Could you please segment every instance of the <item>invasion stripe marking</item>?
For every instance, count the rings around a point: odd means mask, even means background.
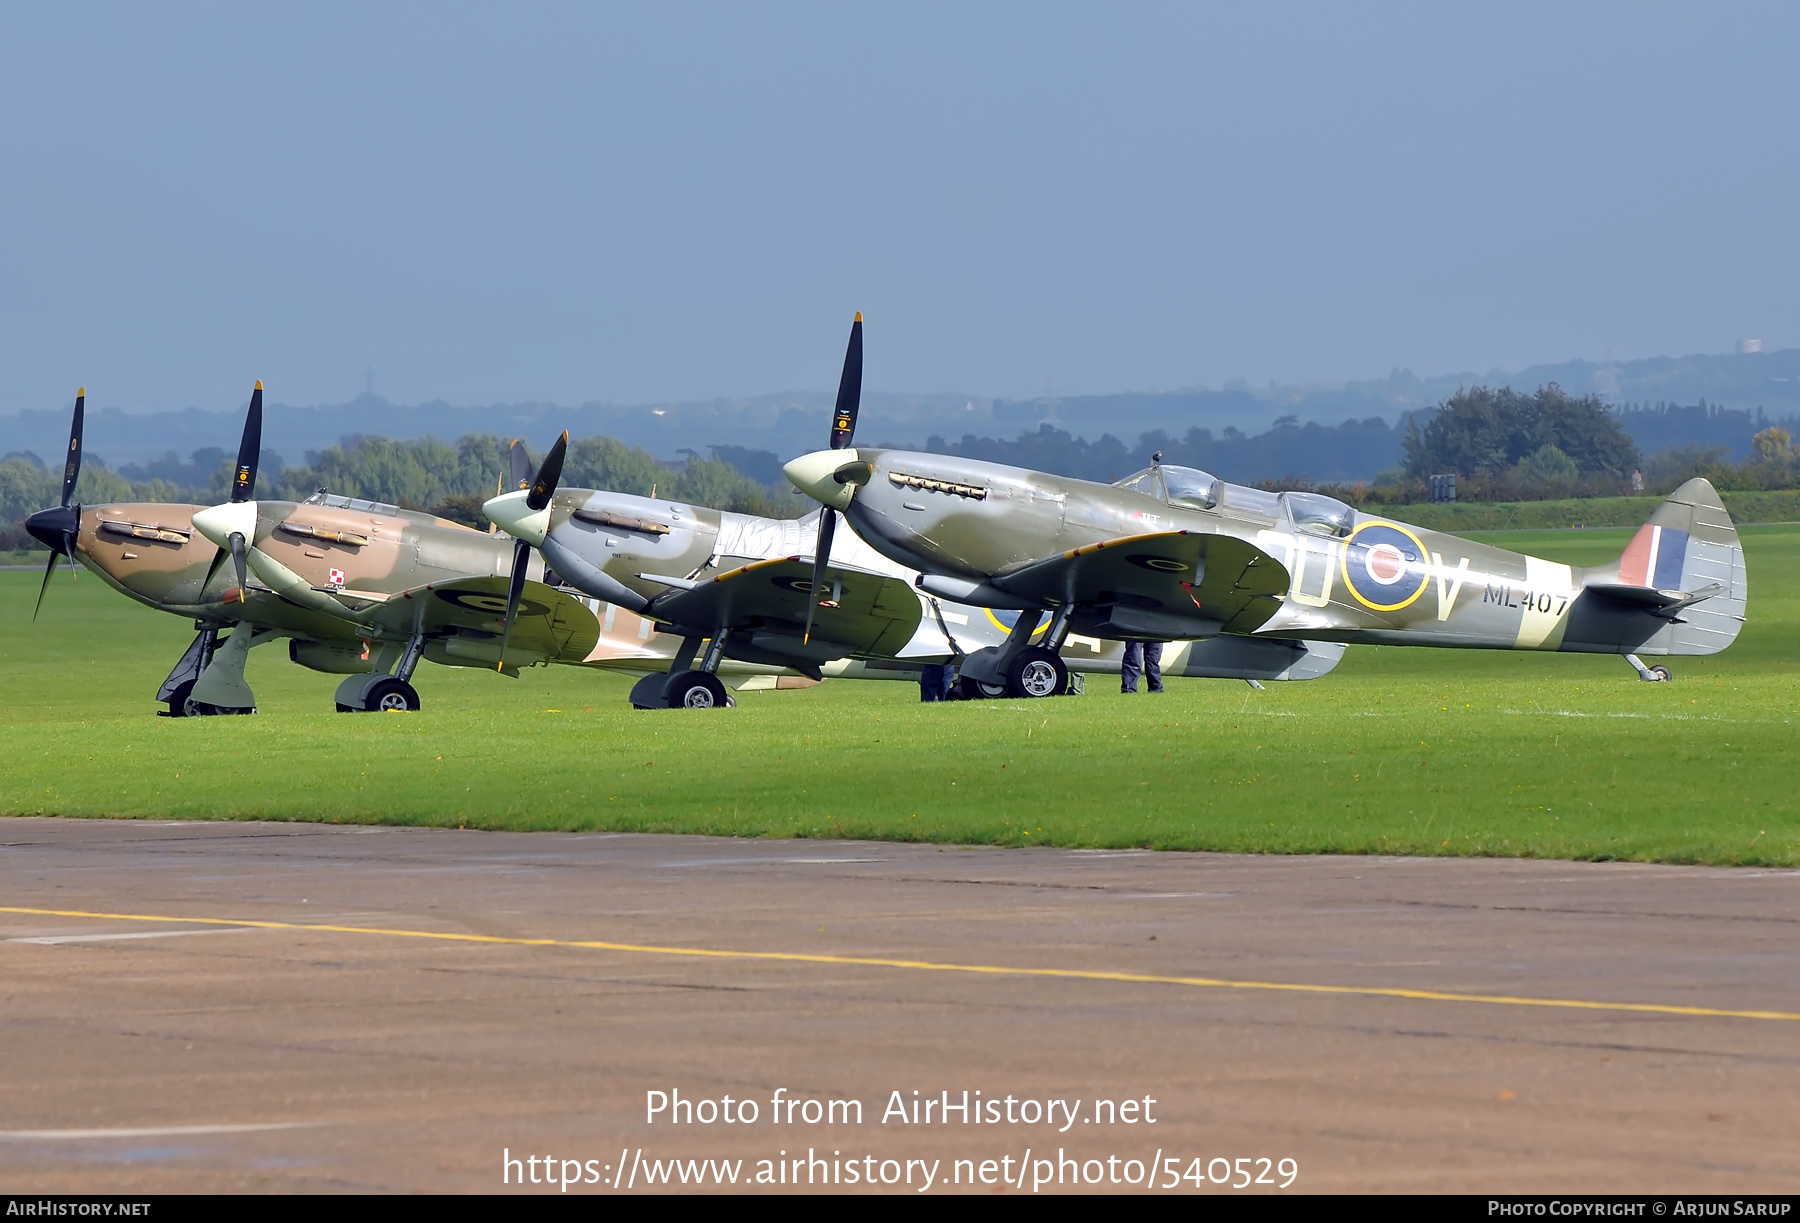
[[[1392,987],[1258,981],[1070,969],[1034,968],[790,952],[768,952],[631,944],[597,940],[567,940],[244,919],[163,916],[0,906],[0,913],[71,918],[203,924],[263,929],[370,935],[492,945],[576,948],[638,954],[870,967],[1007,976],[1187,986],[1194,988],[1227,989],[1380,997],[1510,1006],[1800,1022],[1800,1013],[1769,1010],[1739,1010],[1677,1005],[1480,994]]]

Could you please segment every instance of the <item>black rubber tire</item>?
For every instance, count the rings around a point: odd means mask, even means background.
[[[385,677],[369,685],[364,694],[364,709],[369,712],[417,712],[420,707],[420,699],[415,689],[407,682],[391,677]]]
[[[199,711],[190,699],[195,682],[191,680],[178,685],[167,702],[169,717],[197,716]]]
[[[965,700],[999,699],[1007,695],[1004,687],[989,684],[970,678],[959,677],[956,683],[956,692],[958,699]]]
[[[1657,677],[1657,682],[1669,682],[1672,678],[1670,670],[1666,665],[1659,664],[1649,667],[1650,672]]]
[[[1037,698],[1062,695],[1067,692],[1069,683],[1067,667],[1056,653],[1044,647],[1030,647],[1020,652],[1007,667],[1007,695],[1017,698]]]
[[[677,676],[669,682],[667,689],[669,708],[706,709],[727,707],[729,698],[721,681],[714,674],[698,671],[690,671]]]

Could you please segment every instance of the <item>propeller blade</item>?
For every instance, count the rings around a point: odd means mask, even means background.
[[[259,458],[263,416],[263,384],[259,379],[255,385],[244,427],[229,499],[233,503],[250,500],[253,496]]]
[[[202,594],[211,584],[229,553],[226,548],[219,548],[212,559],[200,589]]]
[[[45,594],[55,571],[59,558],[59,554],[52,552],[48,560],[33,617],[34,623],[39,613]]]
[[[233,532],[228,539],[236,574],[240,599],[247,585],[247,572],[245,538],[241,533]]]
[[[81,469],[85,403],[85,387],[79,388],[72,420],[69,445],[61,494],[61,506],[67,508],[71,503]]]
[[[860,406],[863,366],[863,317],[858,311],[853,322],[834,410],[829,449],[842,449],[851,446]]]
[[[521,439],[515,439],[510,443],[509,453],[512,483],[513,488],[519,490],[527,489],[531,486],[534,474],[527,449]]]
[[[496,664],[496,671],[503,670],[505,648],[520,604],[528,570],[531,548],[530,544],[523,540],[517,540],[515,544],[507,604],[501,637],[499,657]]]
[[[556,490],[564,463],[569,437],[566,429],[553,445],[540,466],[530,488],[526,502],[529,509],[535,512],[545,509]]]
[[[820,606],[825,574],[828,565],[837,516],[833,508],[823,507],[821,513],[809,599],[808,611],[803,634],[803,644],[808,643],[816,609]]]

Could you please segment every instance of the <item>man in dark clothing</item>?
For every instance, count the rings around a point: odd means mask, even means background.
[[[952,688],[954,683],[955,669],[953,664],[924,665],[920,672],[921,701],[928,702],[950,700]]]
[[[1146,675],[1148,682],[1148,691],[1155,693],[1163,692],[1161,664],[1162,642],[1126,642],[1121,668],[1121,692],[1126,693],[1137,693],[1139,675]]]

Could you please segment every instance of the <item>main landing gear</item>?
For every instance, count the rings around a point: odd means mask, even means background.
[[[1672,678],[1670,670],[1666,665],[1659,664],[1647,667],[1635,653],[1629,653],[1624,656],[1626,660],[1638,674],[1640,679],[1646,682],[1669,682]]]
[[[373,673],[351,675],[340,684],[334,696],[338,712],[417,712],[421,706],[419,695],[410,683],[410,679],[420,660],[425,645],[423,634],[414,634],[402,646],[395,642],[385,643],[376,658]]]
[[[241,623],[222,641],[218,638],[218,626],[205,625],[159,689],[156,699],[168,705],[158,716],[179,717],[252,714],[256,712],[255,696],[243,678],[249,649],[276,636],[269,630],[257,631]]]
[[[723,655],[724,634],[720,633],[707,641],[707,649],[697,669],[690,670],[703,639],[695,637],[685,638],[668,671],[645,676],[631,689],[630,702],[638,709],[667,708],[706,709],[731,707],[736,703],[715,674]]]
[[[979,649],[965,658],[959,670],[958,690],[963,699],[989,699],[997,697],[1030,698],[1064,695],[1071,690],[1070,674],[1059,652],[1068,634],[1070,607],[1059,608],[1040,645],[1030,644],[1041,618],[1041,613],[1029,612],[1022,613],[1002,646]]]

